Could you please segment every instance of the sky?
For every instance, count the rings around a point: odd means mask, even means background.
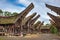
[[[48,12],[54,15],[58,15],[56,13],[52,11],[44,5],[47,4],[55,6],[60,7],[60,0],[0,0],[0,9],[4,10],[3,11],[16,12],[20,13],[22,11],[31,3],[35,4],[34,5],[34,9],[30,11],[28,15],[26,16],[28,16],[34,13],[34,12],[38,12],[36,13],[40,15],[40,18],[38,20],[42,21],[40,22],[44,21],[44,24],[50,23],[49,20],[50,19],[52,19],[47,15],[47,11]]]

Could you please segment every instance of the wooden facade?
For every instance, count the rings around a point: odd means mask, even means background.
[[[28,33],[32,33],[33,31],[33,25],[37,20],[40,16],[41,15],[37,15],[37,16],[29,21],[28,26]]]
[[[50,8],[52,11],[56,12],[57,15],[59,15],[59,16],[55,16],[49,13],[48,12],[49,17],[53,20],[50,20],[51,24],[54,24],[52,25],[56,26],[56,28],[60,31],[60,7],[58,7],[46,4],[46,7]]]
[[[28,32],[29,22],[32,18],[33,20],[33,18],[36,14],[37,13],[33,13],[33,14],[23,19],[22,23],[23,29],[24,27],[24,32],[27,33],[28,33],[27,30]]]
[[[33,27],[33,26],[36,21],[40,16],[41,15],[37,15],[36,17],[34,16],[38,13],[33,13],[33,14],[27,17],[26,16],[34,7],[33,3],[31,3],[27,8],[20,13],[14,16],[7,16],[9,17],[4,16],[0,16],[0,29],[1,27],[4,31],[5,35],[20,35],[26,33],[30,33],[30,30],[32,32],[34,28]],[[39,24],[41,24],[40,22]]]
[[[27,8],[17,15],[8,17],[0,17],[0,26],[3,26],[5,29],[5,33],[11,35],[9,34],[14,35],[16,35],[14,34],[20,35],[20,34],[23,30],[22,25],[22,21],[25,17],[34,7],[33,3],[31,3]]]
[[[40,29],[41,33],[50,33],[50,27],[48,26],[42,26]]]
[[[54,24],[52,25],[56,26],[56,27],[59,31],[60,27],[60,23],[59,25],[60,21],[60,18],[49,13],[47,14],[53,19],[49,21],[52,23],[50,24]]]
[[[44,21],[40,23],[36,28],[37,32],[39,32],[40,34],[41,30],[40,28],[42,27],[42,26],[44,22]]]

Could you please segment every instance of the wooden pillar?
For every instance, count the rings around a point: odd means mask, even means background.
[[[30,28],[31,24],[30,26],[28,22],[28,30],[27,30],[29,35],[30,32]]]
[[[21,36],[23,36],[23,28],[21,24]]]

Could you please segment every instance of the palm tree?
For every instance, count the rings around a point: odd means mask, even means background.
[[[3,12],[0,8],[0,16],[3,16]]]

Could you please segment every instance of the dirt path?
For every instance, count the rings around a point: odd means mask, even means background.
[[[2,38],[2,39],[7,40],[60,40],[60,37],[56,35],[50,34],[37,34],[39,35],[34,35],[22,37],[8,37],[4,36],[3,38],[2,37],[1,35],[0,38]]]

